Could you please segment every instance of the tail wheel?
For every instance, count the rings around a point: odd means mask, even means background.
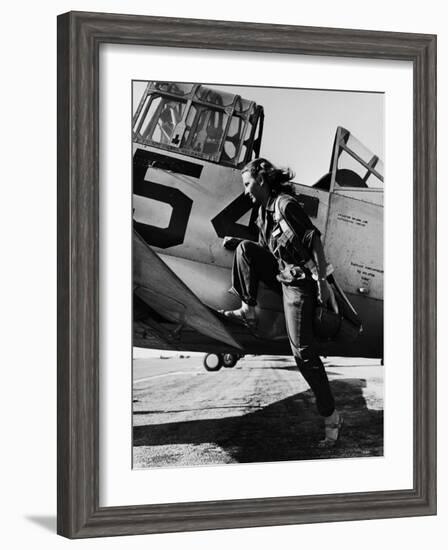
[[[223,361],[222,356],[221,354],[212,353],[204,356],[203,363],[204,366],[207,371],[211,372],[215,372],[220,370],[223,365]]]
[[[233,368],[237,363],[239,359],[239,356],[234,354],[228,353],[222,355],[222,362],[224,367],[229,368]]]

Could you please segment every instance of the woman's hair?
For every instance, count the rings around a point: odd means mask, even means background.
[[[288,184],[294,176],[294,172],[288,168],[276,168],[269,160],[262,158],[256,158],[243,167],[241,171],[242,173],[249,172],[254,178],[263,177],[268,184],[273,194],[277,194],[281,192],[292,192],[292,185]]]

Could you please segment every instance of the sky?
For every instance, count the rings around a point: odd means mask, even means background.
[[[265,118],[261,150],[261,156],[268,158],[275,166],[291,168],[296,174],[294,181],[307,185],[312,185],[323,175],[328,172],[334,136],[338,126],[344,126],[369,149],[384,161],[384,94],[380,93],[299,89],[225,86],[213,84],[209,87],[238,94],[247,99],[253,100],[264,107]],[[135,110],[146,86],[145,82],[133,82],[133,109]]]

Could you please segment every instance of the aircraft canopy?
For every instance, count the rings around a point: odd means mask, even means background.
[[[149,82],[134,116],[133,123],[133,138],[135,142],[163,149],[172,150],[186,155],[205,159],[209,161],[239,168],[259,154],[262,133],[263,117],[263,108],[252,101],[247,100],[238,95],[196,84],[165,82]]]
[[[318,181],[314,186],[321,189],[330,190],[336,189],[339,187],[373,189],[383,189],[384,185],[384,166],[382,160],[359,141],[356,137],[343,127],[338,127],[336,132],[330,164],[329,172]]]

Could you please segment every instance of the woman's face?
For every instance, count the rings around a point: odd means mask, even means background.
[[[243,172],[242,177],[244,187],[244,191],[245,195],[248,195],[252,202],[255,203],[261,204],[265,196],[265,190],[262,181],[258,181],[255,177],[248,172]]]

